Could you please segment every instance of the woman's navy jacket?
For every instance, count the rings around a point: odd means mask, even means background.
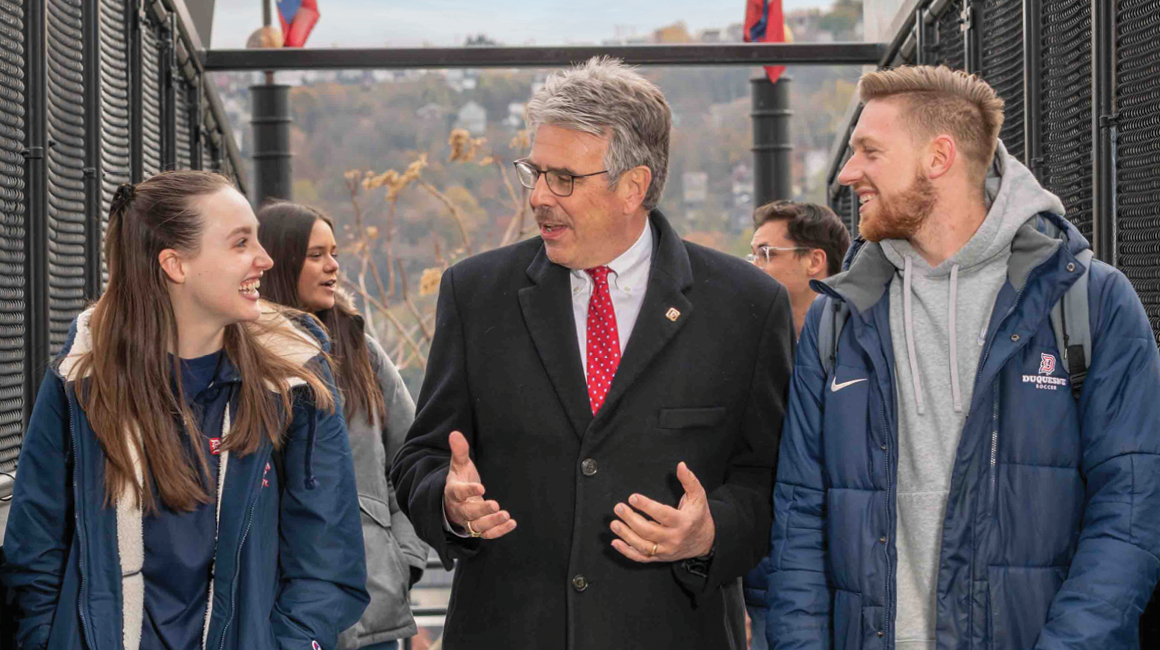
[[[216,650],[253,650],[334,648],[338,634],[357,621],[368,603],[363,543],[351,453],[340,409],[332,413],[314,407],[305,387],[294,388],[293,419],[283,446],[286,486],[279,486],[270,442],[265,437],[257,452],[223,461],[224,483],[220,491],[217,548],[204,647]],[[135,518],[105,504],[105,457],[61,365],[76,346],[87,344],[87,313],[76,319],[64,350],[43,381],[23,445],[3,550],[7,606],[15,609],[18,648],[109,650],[131,649],[139,639],[131,627],[140,620],[139,554],[149,551],[133,544],[140,536],[140,511]],[[241,378],[234,366],[223,359],[216,382],[234,417]],[[322,364],[328,383],[333,383],[316,341],[314,349],[298,355],[304,362]],[[309,336],[276,344],[279,353],[302,346]]]

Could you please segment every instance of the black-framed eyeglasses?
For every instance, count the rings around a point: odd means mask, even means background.
[[[746,261],[759,266],[769,264],[778,252],[792,252],[807,251],[812,250],[808,247],[801,247],[803,246],[790,247],[762,246],[758,248],[758,254],[750,254],[745,256]]]
[[[530,190],[534,190],[540,176],[544,176],[549,190],[558,197],[568,197],[573,193],[575,179],[582,178],[608,173],[608,169],[583,175],[575,175],[553,170],[539,170],[527,160],[519,160],[514,162],[518,179],[521,185]]]

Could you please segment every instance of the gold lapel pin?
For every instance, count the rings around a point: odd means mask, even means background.
[[[670,307],[665,315],[669,320],[674,322],[678,319],[680,315],[680,311],[675,308]]]

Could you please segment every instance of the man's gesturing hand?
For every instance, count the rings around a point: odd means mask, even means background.
[[[643,563],[661,561],[669,562],[704,556],[712,549],[715,538],[715,526],[708,506],[706,493],[699,481],[685,463],[681,461],[677,468],[677,476],[685,491],[677,510],[638,494],[631,495],[628,500],[632,507],[623,503],[616,504],[614,511],[619,518],[611,523],[611,529],[619,538],[611,542],[614,548],[629,559]]]
[[[486,501],[482,498],[485,491],[478,472],[469,454],[469,445],[461,432],[454,431],[448,436],[452,457],[444,491],[444,509],[449,523],[460,529],[475,533],[486,539],[494,539],[507,534],[516,528],[516,521],[511,518],[508,512],[500,510],[499,504],[493,500]]]

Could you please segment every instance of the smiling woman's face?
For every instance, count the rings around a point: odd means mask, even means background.
[[[304,309],[312,313],[334,308],[339,266],[337,259],[337,246],[333,232],[329,225],[321,219],[317,219],[314,223],[301,273],[298,280],[298,297]]]

